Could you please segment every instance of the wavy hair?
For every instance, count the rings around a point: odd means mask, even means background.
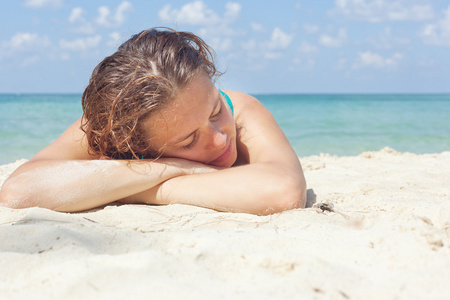
[[[90,154],[117,159],[128,159],[151,156],[150,146],[144,137],[142,123],[148,117],[171,102],[182,89],[186,87],[194,76],[203,70],[212,80],[221,75],[214,65],[214,51],[199,37],[189,32],[180,32],[167,28],[153,28],[142,32],[133,36],[119,47],[115,53],[107,57],[94,69],[88,85],[82,96],[83,117],[84,121],[81,127],[86,135]]]

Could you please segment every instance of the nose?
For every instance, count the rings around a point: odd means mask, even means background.
[[[227,134],[219,128],[212,126],[211,127],[211,135],[209,146],[210,150],[213,150],[218,148],[222,148],[226,145],[227,139]]]

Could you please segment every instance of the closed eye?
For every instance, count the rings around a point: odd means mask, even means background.
[[[219,117],[222,113],[223,112],[223,108],[222,101],[219,100],[219,109],[216,113],[211,116],[211,118],[215,118]]]
[[[216,120],[219,119],[219,118],[223,112],[223,101],[221,101],[221,96],[219,93],[219,98],[218,103],[211,116],[210,115],[210,119]],[[194,147],[198,140],[199,136],[199,135],[198,131],[194,133],[194,136],[192,140],[189,144],[182,146],[180,147],[184,149],[189,149],[193,147]]]
[[[190,143],[181,147],[184,149],[189,149],[193,147],[193,145],[194,147],[198,139],[198,135],[197,131],[194,135],[194,137]]]

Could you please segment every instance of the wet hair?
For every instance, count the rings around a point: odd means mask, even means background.
[[[170,103],[182,89],[186,87],[197,74],[202,71],[213,79],[220,75],[214,64],[214,51],[199,37],[189,32],[179,32],[166,28],[153,28],[142,32],[133,36],[119,47],[115,53],[107,57],[94,69],[88,85],[82,96],[83,118],[84,122],[81,127],[86,135],[90,154],[117,159],[126,159],[155,156],[144,135],[142,124],[144,120]]]

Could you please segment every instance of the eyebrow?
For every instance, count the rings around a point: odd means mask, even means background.
[[[187,139],[193,135],[199,130],[197,129],[192,132],[178,139],[173,143],[170,144],[175,145],[180,143]],[[221,100],[219,95],[217,103],[215,104],[211,113],[211,115],[213,114]],[[220,96],[220,93],[219,94]]]

